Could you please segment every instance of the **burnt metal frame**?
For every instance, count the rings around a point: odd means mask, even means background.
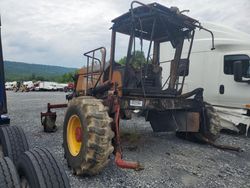
[[[169,88],[172,92],[174,90],[178,90],[179,81],[179,77],[177,73],[178,66],[182,52],[182,49],[185,38],[190,37],[191,39],[190,45],[188,53],[187,60],[189,60],[190,55],[193,43],[194,37],[195,32],[194,31],[196,27],[201,28],[200,24],[196,24],[200,22],[190,18],[194,23],[190,26],[189,30],[190,36],[186,35],[187,31],[183,31],[183,36],[175,37],[179,40],[175,42],[175,46],[176,50],[175,57],[172,63],[171,64],[171,68]],[[151,13],[154,17],[158,17],[157,16],[161,18],[160,20],[162,20],[162,14],[166,16],[167,15],[163,11],[158,9],[153,5],[152,4],[148,5],[135,1],[134,0],[131,4],[131,21],[130,36],[128,48],[127,53],[127,60],[125,68],[125,75],[127,75],[128,67],[128,63],[130,59],[131,55],[132,48],[136,35],[136,27],[134,25],[136,17],[134,10],[139,8],[133,8],[133,4],[137,3],[150,9]],[[113,19],[114,24],[112,28],[111,51],[111,56],[110,54],[111,60],[110,77],[112,80],[112,73],[115,67],[114,59],[115,49],[116,36],[117,28],[119,24],[118,20],[118,25],[115,20],[119,19],[126,14],[125,14],[121,16],[114,20]],[[150,45],[148,51],[147,58],[146,58],[148,63],[148,61],[155,30],[155,26],[156,18],[154,18],[154,19],[151,32],[149,42],[150,40]],[[154,44],[154,52],[157,51],[158,50],[158,52],[152,54],[154,54],[153,60],[160,57],[155,57],[155,55],[159,55],[159,44],[162,41],[158,41],[154,40],[155,43],[158,43],[158,49],[156,50],[155,49],[156,46]],[[182,80],[180,89],[176,93],[180,94],[182,92],[183,86],[185,79],[185,75],[184,75]],[[145,98],[146,96],[144,86],[144,84],[142,84],[142,88],[144,95]],[[126,83],[128,78],[124,76],[123,81],[123,83]],[[166,31],[168,31],[167,27],[165,22],[163,22]],[[143,78],[145,78],[147,71],[147,67],[146,70],[143,76]],[[142,36],[137,36],[141,39],[142,39]],[[141,82],[143,83],[142,76],[141,78]],[[169,32],[166,33],[170,35]],[[123,21],[121,20],[120,20],[121,23]],[[158,14],[156,13],[158,10]],[[159,6],[158,3],[157,6]],[[142,32],[142,27],[141,30]]]
[[[189,93],[182,95],[180,91],[178,96],[173,96],[167,94],[153,98],[148,97],[144,96],[118,96],[117,84],[113,82],[113,86],[109,92],[110,94],[108,98],[104,99],[104,104],[109,107],[110,111],[110,116],[114,118],[113,129],[115,133],[114,145],[115,149],[115,159],[116,165],[122,168],[140,169],[141,167],[140,163],[130,162],[122,160],[122,152],[119,133],[119,128],[120,110],[133,110],[137,109],[144,110],[164,111],[169,110],[182,110],[186,111],[203,113],[204,108],[203,97],[203,89],[197,89]],[[186,36],[180,36],[176,38],[180,40],[178,44],[177,42],[175,57],[173,63],[171,67],[171,81],[170,88],[177,90],[178,83],[176,83],[177,77],[178,64],[180,60],[184,40]],[[115,68],[115,64],[114,57],[115,53],[116,37],[116,32],[118,32],[115,27],[112,27],[111,47],[110,58],[110,70],[109,77],[112,81],[112,74]],[[129,44],[127,54],[127,60],[125,68],[127,69],[129,60],[131,53],[133,42],[136,36],[134,28],[132,27],[130,34]],[[153,58],[154,63],[159,62],[159,46],[161,41],[154,41]],[[189,59],[195,34],[194,30],[196,27],[191,30],[191,40],[189,49],[188,54],[188,59]],[[131,106],[130,103],[131,100],[138,100],[142,101],[143,106],[139,107]],[[153,37],[152,31],[150,41],[150,48],[151,48]],[[137,2],[132,2],[131,7],[131,14],[133,14],[133,3],[139,3]],[[181,87],[179,91],[182,90],[185,77],[185,73]],[[191,96],[194,96],[194,99],[186,99]],[[206,124],[201,128],[206,130]],[[155,28],[155,24],[153,24],[153,31]],[[149,54],[148,52],[147,63]],[[122,78],[125,80],[125,76]],[[145,6],[144,4],[141,5]]]
[[[104,47],[100,47],[93,50],[89,51],[83,54],[87,57],[87,73],[83,75],[86,77],[86,92],[87,92],[89,88],[88,86],[88,82],[89,76],[91,79],[92,84],[93,82],[93,77],[94,73],[99,72],[97,73],[101,73],[100,74],[93,88],[96,88],[102,77],[104,70],[105,72],[106,58],[106,48]],[[94,71],[94,63],[95,59],[98,63],[99,62],[100,67],[99,71]],[[100,59],[95,57],[95,52],[100,50],[102,54],[102,58],[100,61]],[[91,65],[91,71],[89,71],[90,58],[91,60],[92,58]],[[91,54],[93,55],[88,55]]]

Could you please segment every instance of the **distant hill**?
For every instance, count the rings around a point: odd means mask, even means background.
[[[78,69],[74,68],[71,68],[56,66],[37,64],[30,64],[21,62],[5,61],[4,60],[5,76],[6,81],[12,81],[16,80],[20,81],[25,80],[30,80],[34,78],[40,78],[46,80],[54,80],[59,77],[67,73],[71,73],[76,71]]]

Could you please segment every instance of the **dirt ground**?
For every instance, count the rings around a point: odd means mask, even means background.
[[[176,138],[174,133],[163,133],[159,134],[153,133],[149,123],[145,122],[143,118],[136,117],[132,120],[126,121],[122,121],[121,124],[123,134],[128,135],[123,141],[124,157],[129,160],[139,161],[145,168],[141,171],[125,170],[117,168],[114,163],[113,156],[108,166],[101,174],[93,177],[76,177],[68,170],[66,162],[63,156],[62,141],[64,110],[57,110],[57,119],[58,131],[55,133],[44,133],[40,121],[40,111],[46,111],[46,102],[57,103],[62,103],[66,102],[65,93],[59,92],[42,92],[16,93],[9,91],[7,93],[9,115],[11,119],[11,125],[16,125],[23,128],[28,138],[31,147],[46,147],[53,153],[64,166],[70,179],[71,186],[74,188],[83,187],[169,187],[200,187],[211,187],[250,188],[250,138],[248,137],[222,134],[216,142],[239,146],[245,151],[239,153],[231,151],[224,151],[211,146],[194,143]]]

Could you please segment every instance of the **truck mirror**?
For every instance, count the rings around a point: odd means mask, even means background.
[[[237,82],[242,82],[243,71],[242,70],[242,61],[235,61],[233,65],[234,80]]]

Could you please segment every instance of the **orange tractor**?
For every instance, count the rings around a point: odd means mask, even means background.
[[[48,105],[48,113],[41,113],[42,123],[45,129],[54,130],[56,114],[50,109],[60,107],[67,107],[64,123],[63,138],[63,146],[68,164],[77,175],[94,175],[100,172],[107,164],[112,153],[115,155],[115,162],[118,167],[140,170],[142,166],[136,162],[130,162],[122,160],[122,151],[120,139],[119,125],[120,119],[130,119],[130,111],[139,110],[144,112],[146,121],[150,122],[152,128],[154,132],[175,131],[180,136],[191,136],[213,140],[219,132],[219,122],[212,108],[203,101],[203,88],[198,88],[188,93],[182,93],[183,87],[189,68],[189,59],[196,29],[202,29],[209,32],[212,36],[212,49],[214,49],[213,33],[202,27],[198,21],[185,15],[177,8],[168,8],[157,3],[147,5],[133,0],[130,11],[113,20],[110,56],[110,61],[106,63],[106,49],[102,47],[83,54],[87,57],[87,63],[75,77],[75,88],[73,93],[68,96],[69,104],[59,105]],[[115,61],[116,54],[120,52],[117,48],[117,34],[127,36],[128,42],[125,63],[121,64]],[[166,42],[171,43],[174,51],[174,58],[168,62],[160,62],[160,54],[167,53],[162,46]],[[170,71],[168,79],[163,83],[161,63],[169,63]],[[187,57],[183,58],[182,52],[184,41],[189,45]],[[146,57],[136,59],[137,53],[147,50]],[[140,5],[134,8],[135,4]]]

